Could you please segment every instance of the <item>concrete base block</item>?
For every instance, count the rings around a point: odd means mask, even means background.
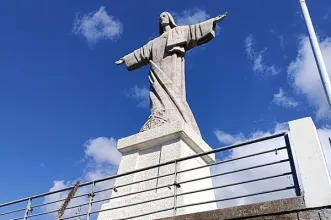
[[[101,212],[98,217],[99,220],[121,219],[153,212],[158,212],[147,216],[138,217],[134,219],[153,219],[166,217],[174,214],[173,205],[174,207],[174,175],[160,177],[164,175],[173,173],[175,169],[175,163],[164,166],[151,169],[130,175],[117,178],[114,186],[118,186],[117,191],[112,193],[112,197],[109,203],[103,204],[101,210],[105,210],[127,205],[139,203],[154,199],[161,199],[155,201]],[[121,139],[118,142],[118,150],[123,153],[118,173],[123,173],[162,163],[176,159],[212,150],[186,123],[179,121]],[[215,161],[215,155],[211,154],[203,157],[178,162],[177,167],[178,172],[176,181],[180,182],[201,177],[210,176],[210,171],[209,167],[199,169],[182,173],[180,171],[208,164]],[[177,206],[184,206],[190,204],[207,201],[215,200],[214,190],[210,190],[193,194],[178,196],[176,202]],[[177,195],[183,193],[211,187],[213,186],[211,178],[182,184],[177,190]],[[217,209],[216,203],[203,204],[203,205],[183,207],[176,210],[176,215]],[[123,187],[121,185],[140,181],[154,177],[158,178]],[[147,190],[152,190],[133,195],[123,196],[130,193]],[[157,211],[168,209],[162,213]],[[165,186],[159,189],[154,188]],[[123,197],[115,198],[122,195]],[[165,199],[159,198],[168,197]]]

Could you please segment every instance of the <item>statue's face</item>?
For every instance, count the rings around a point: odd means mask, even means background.
[[[160,22],[161,26],[165,26],[170,24],[170,20],[167,14],[163,12],[163,13],[160,14]]]

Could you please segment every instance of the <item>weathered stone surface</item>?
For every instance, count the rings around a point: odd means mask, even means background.
[[[197,24],[184,26],[177,26],[171,14],[167,12],[163,12],[160,16],[160,21],[159,26],[160,32],[160,36],[148,42],[147,44],[131,53],[127,54],[115,63],[120,64],[124,63],[129,71],[137,69],[145,65],[150,64],[149,80],[150,82],[150,104],[151,114],[147,121],[141,129],[141,132],[169,123],[176,121],[183,120],[193,128],[196,133],[200,135],[199,129],[192,112],[186,100],[185,77],[185,52],[195,47],[208,42],[215,36],[215,24],[222,20],[227,15],[224,14]]]
[[[267,202],[248,205],[234,207],[204,212],[196,213],[180,216],[173,217],[162,219],[163,220],[210,220],[233,219],[238,219],[260,217],[261,219],[268,216],[268,214],[289,212],[304,208],[303,198],[299,197],[295,197],[297,198],[292,198],[288,199],[278,200]],[[293,215],[286,216],[289,217],[293,218]],[[284,213],[287,214],[292,214],[290,213]]]
[[[191,213],[193,214],[179,216],[160,219],[158,220],[226,220],[234,219],[257,220],[331,220],[331,206],[327,207],[306,208],[303,203],[303,199],[300,197],[295,198],[286,199],[256,204],[247,205],[229,208],[197,213]]]
[[[331,220],[331,208],[330,209],[326,209],[320,210],[319,214],[320,213],[321,220]]]
[[[321,219],[318,211],[313,210],[311,211],[303,211],[298,213],[298,219],[301,220],[319,220]]]
[[[297,214],[296,213],[292,213],[290,214],[286,214],[276,215],[260,217],[246,218],[248,220],[298,220]]]

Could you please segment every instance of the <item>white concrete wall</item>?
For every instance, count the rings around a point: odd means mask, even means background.
[[[210,191],[205,191],[192,194],[188,194],[183,196],[177,197],[184,200],[182,204],[190,204],[215,200],[214,190],[208,190]],[[213,187],[212,180],[211,178],[201,180],[182,184],[181,183],[181,187],[178,193],[190,192],[207,188]],[[179,173],[178,178],[179,182],[204,177],[210,177],[210,167],[206,167],[204,168],[198,169],[187,172]],[[195,206],[190,206],[183,209],[177,209],[180,214],[185,214],[217,209],[216,203],[208,203],[204,204]],[[186,170],[195,167],[199,167],[207,164],[206,162],[200,158],[196,158],[184,161],[179,163],[179,170]],[[187,156],[193,155],[196,153],[183,141],[181,141],[181,154]]]
[[[300,174],[302,183],[301,189],[304,194],[304,198],[306,207],[317,207],[322,206],[331,205],[331,181],[329,173],[327,167],[324,155],[318,136],[315,126],[311,118],[304,118],[289,122],[290,131],[294,152],[297,160],[298,168],[300,168],[296,171]]]

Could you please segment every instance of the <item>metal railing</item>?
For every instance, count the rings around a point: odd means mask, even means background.
[[[207,152],[197,154],[128,172],[115,175],[89,182],[81,183],[79,187],[82,191],[73,197],[69,206],[66,210],[66,214],[62,219],[84,219],[89,220],[96,215],[103,212],[140,205],[167,199],[173,199],[172,205],[168,207],[160,207],[160,209],[152,212],[138,213],[140,214],[130,216],[124,219],[132,219],[150,215],[161,212],[172,211],[172,215],[176,215],[178,210],[183,208],[213,203],[218,203],[233,200],[286,191],[294,191],[294,196],[300,196],[301,194],[291,148],[288,135],[284,132],[278,134],[220,148]],[[65,199],[66,193],[73,189],[74,186],[25,198],[2,204],[0,204],[0,220],[4,219],[8,220],[31,219],[53,219],[57,213],[61,204]],[[211,191],[215,192],[218,190],[252,183],[255,184],[262,181],[275,179],[283,176],[291,178],[292,182],[287,186],[270,189],[262,189],[261,191],[232,196],[224,198],[217,198],[207,201],[195,202],[188,204],[177,204],[177,198],[196,193]],[[192,183],[208,179],[214,180],[221,177],[246,172],[253,172],[260,168],[267,167],[273,171],[278,171],[270,167],[281,164],[288,164],[289,171],[266,176],[219,185],[212,184],[212,187],[200,188],[196,190],[187,191],[177,190],[183,188],[185,184]],[[266,141],[281,138],[285,145],[271,149],[266,149],[258,152],[236,157],[225,157],[212,163],[186,169],[179,170],[178,165],[182,162],[203,157],[207,155],[237,150],[242,147],[249,147],[254,148],[254,144],[262,144]],[[178,177],[184,173],[206,168],[211,169],[217,166],[223,166],[227,164],[269,154],[278,154],[282,151],[287,154],[287,158],[247,167],[218,173],[213,173],[209,175],[191,179],[178,181]],[[167,188],[173,192],[162,197],[145,200],[130,204],[126,204],[109,208],[100,209],[101,202],[108,202],[112,200]],[[137,181],[115,186],[98,188],[99,185],[108,181],[150,170],[167,166],[168,165],[173,165],[172,172],[155,176]],[[123,188],[166,177],[171,178],[173,175],[173,182],[167,184],[136,191],[132,190],[128,193],[114,195],[110,192],[118,192]],[[50,201],[48,197],[56,198]],[[79,209],[78,213],[72,211]],[[85,187],[90,187],[89,191]],[[79,199],[84,202],[78,202]]]

